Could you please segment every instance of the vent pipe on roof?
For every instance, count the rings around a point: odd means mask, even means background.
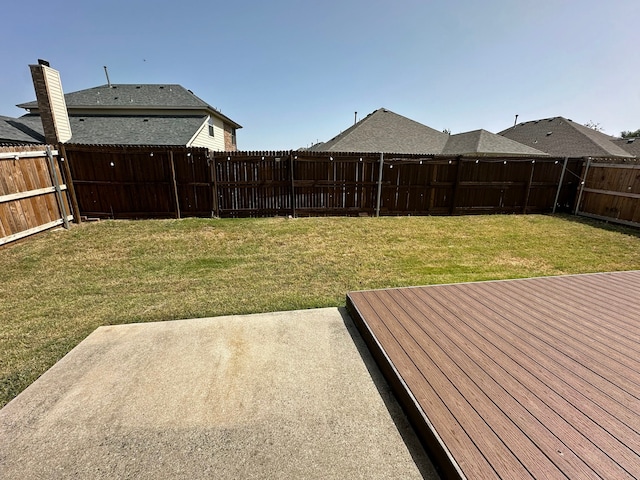
[[[357,122],[357,111],[355,111],[354,114],[354,126]]]
[[[107,84],[110,89],[112,86],[110,82],[109,76],[108,73],[107,66],[104,66],[105,76],[106,74]]]
[[[519,115],[517,114],[515,114],[514,125],[515,128],[517,121]]]

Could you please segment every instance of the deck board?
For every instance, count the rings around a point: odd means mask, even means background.
[[[640,271],[623,272],[392,289],[349,293],[346,301],[353,318],[426,444],[430,446],[446,474],[457,478],[638,478],[640,474],[640,277]]]

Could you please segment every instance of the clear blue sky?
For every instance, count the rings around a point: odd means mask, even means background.
[[[562,115],[579,123],[598,122],[608,135],[640,128],[640,27],[640,2],[636,0],[585,1],[517,0],[419,0],[267,1],[241,0],[125,1],[33,0],[26,2],[8,2],[3,8],[0,89],[0,115],[19,116],[25,113],[14,105],[35,99],[28,65],[45,58],[60,72],[65,93],[107,83],[102,65],[107,65],[112,83],[179,83],[245,127],[237,133],[240,150],[290,149],[328,140],[352,124],[357,110],[359,119],[381,106],[440,130],[447,128],[456,133],[482,128],[496,133],[512,125],[515,113],[523,121]]]

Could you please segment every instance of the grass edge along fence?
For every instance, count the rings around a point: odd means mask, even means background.
[[[310,152],[304,151],[260,152],[213,152],[203,148],[160,146],[97,146],[65,145],[81,215],[87,217],[106,218],[256,217],[277,216],[368,215],[453,215],[483,213],[539,213],[574,210],[584,159],[421,155]]]
[[[17,146],[0,146],[0,246],[61,225],[68,229],[69,223],[74,217],[68,194],[70,188],[69,173],[57,150],[48,145],[21,145]]]

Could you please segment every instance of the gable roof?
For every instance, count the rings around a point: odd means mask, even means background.
[[[70,115],[80,110],[102,110],[106,111],[121,110],[195,110],[208,113],[218,117],[236,128],[242,128],[241,126],[180,85],[174,84],[106,84],[100,86],[65,94],[65,101]],[[38,105],[37,100],[16,105],[33,113],[38,113]]]
[[[371,152],[419,154],[439,153],[446,143],[449,135],[392,112],[384,108],[380,108],[335,137],[327,142],[312,146],[309,150],[313,151],[342,152]]]
[[[553,156],[568,157],[632,157],[632,155],[614,143],[615,138],[562,117],[550,118],[520,123],[499,133],[501,135],[518,142],[545,152]]]
[[[548,156],[548,154],[504,137],[482,129],[472,131],[458,134],[450,135],[448,140],[442,152],[443,154],[460,155],[503,156],[501,155],[514,156]]]

